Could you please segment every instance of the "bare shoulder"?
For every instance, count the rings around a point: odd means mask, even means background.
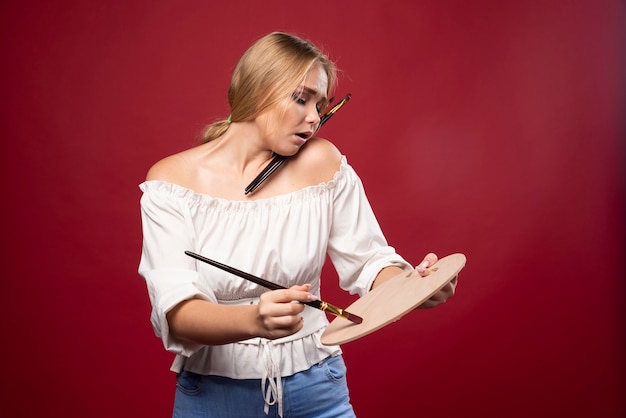
[[[190,168],[187,155],[190,151],[184,151],[167,157],[166,157],[154,164],[149,170],[146,176],[146,181],[154,180],[180,184],[184,184],[186,179],[190,174]]]
[[[342,156],[341,152],[336,146],[326,139],[316,137],[310,139],[295,156],[294,161],[295,165],[300,172],[307,173],[307,175],[313,183],[324,182],[331,180],[335,174],[340,168]]]

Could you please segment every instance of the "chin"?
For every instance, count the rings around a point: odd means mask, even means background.
[[[289,157],[295,155],[301,149],[304,144],[304,143],[296,146],[290,147],[292,148],[284,147],[279,149],[275,149],[274,152],[275,153],[282,156]]]

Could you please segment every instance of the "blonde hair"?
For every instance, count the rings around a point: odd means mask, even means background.
[[[312,67],[317,64],[321,64],[328,77],[328,95],[334,88],[337,81],[336,66],[326,55],[311,42],[291,34],[279,32],[273,32],[256,41],[242,56],[234,69],[228,93],[228,99],[231,111],[229,119],[218,121],[206,127],[203,132],[201,138],[201,142],[208,142],[221,136],[226,132],[231,122],[246,121],[253,120],[270,107],[290,96],[296,91]]]

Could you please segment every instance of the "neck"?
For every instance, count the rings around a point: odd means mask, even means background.
[[[231,124],[225,134],[215,140],[214,146],[211,153],[219,153],[221,158],[231,167],[235,168],[240,173],[244,173],[250,169],[254,172],[258,171],[268,163],[273,157],[273,152],[262,139],[261,134],[255,122],[236,122]]]

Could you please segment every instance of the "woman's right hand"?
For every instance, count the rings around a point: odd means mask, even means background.
[[[304,309],[305,305],[296,302],[308,302],[317,299],[314,295],[309,292],[311,285],[307,285],[293,286],[288,289],[283,289],[266,292],[262,294],[258,305],[256,323],[257,321],[258,335],[261,337],[273,340],[291,335],[299,331],[303,326],[303,319],[301,315]]]

